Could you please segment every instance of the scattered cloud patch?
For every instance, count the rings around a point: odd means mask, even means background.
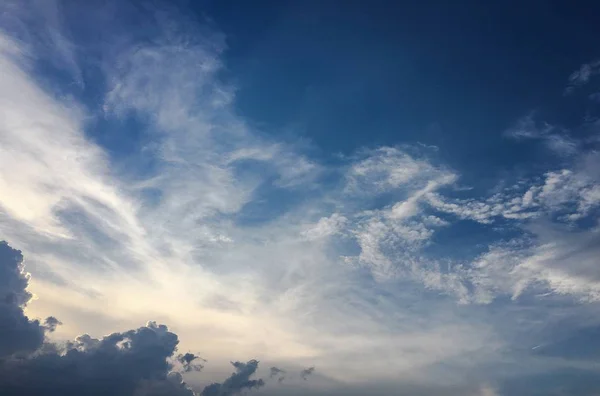
[[[277,367],[271,367],[270,369],[270,373],[269,378],[277,378],[277,381],[280,383],[284,381],[286,373],[286,371]]]
[[[592,77],[599,73],[600,73],[600,60],[594,60],[594,61],[581,65],[581,67],[570,75],[568,79],[569,81],[569,85],[567,88],[567,93],[571,92],[575,88],[582,85],[586,84],[590,81]]]
[[[199,361],[206,362],[206,360],[192,353],[188,352],[189,353],[181,354],[177,355],[176,359],[183,367],[183,371],[185,372],[200,371],[204,368],[203,364],[197,362]]]
[[[202,359],[191,353],[175,355],[179,341],[178,337],[165,326],[151,321],[144,327],[119,333],[114,333],[98,339],[85,334],[63,345],[50,343],[44,340],[44,331],[53,332],[60,321],[53,317],[47,318],[43,326],[37,321],[32,321],[23,313],[23,308],[32,295],[27,290],[28,278],[22,270],[22,254],[3,241],[0,245],[0,270],[4,275],[2,293],[4,297],[2,310],[3,320],[0,329],[2,337],[0,361],[0,388],[5,395],[36,395],[41,392],[64,395],[99,395],[110,394],[126,396],[165,396],[170,395],[193,396],[197,394],[184,382],[181,373],[174,370],[173,361],[180,362],[183,372],[199,371],[203,366],[194,361]],[[245,389],[257,388],[265,384],[263,380],[249,380],[259,365],[255,359],[247,363],[234,362],[236,372],[222,384],[211,384],[201,394],[231,395]]]
[[[575,155],[578,151],[578,142],[574,139],[570,137],[567,131],[547,123],[541,123],[535,120],[535,114],[530,114],[517,121],[516,124],[505,132],[507,136],[516,140],[542,140],[548,149],[560,156],[570,156]]]
[[[9,356],[21,352],[33,352],[43,344],[45,327],[36,320],[30,320],[23,311],[33,295],[27,290],[29,275],[23,271],[23,257],[21,252],[10,247],[5,241],[0,241],[0,315],[1,319],[0,334],[0,358]]]
[[[259,362],[256,360],[251,360],[246,363],[240,362],[231,362],[236,371],[222,383],[214,383],[207,386],[202,392],[202,396],[226,396],[238,394],[246,390],[256,389],[265,385],[264,379],[249,379],[257,370]]]
[[[301,375],[302,379],[307,380],[309,376],[313,374],[315,370],[315,367],[311,367],[304,369],[301,371]]]

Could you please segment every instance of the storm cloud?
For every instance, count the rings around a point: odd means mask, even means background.
[[[257,360],[251,360],[246,363],[240,362],[233,362],[231,363],[236,370],[233,374],[222,383],[214,383],[206,387],[202,392],[202,396],[227,396],[237,394],[244,390],[263,387],[265,383],[263,379],[249,379],[257,370],[259,363]]]
[[[31,293],[27,291],[29,276],[23,269],[23,256],[20,251],[12,248],[4,241],[0,241],[0,324],[0,358],[20,352],[25,353],[32,352],[41,346],[44,340],[44,327],[36,320],[30,320],[24,313],[24,309],[32,297]]]
[[[184,354],[180,354],[177,356],[177,360],[182,366],[184,372],[201,371],[204,366],[200,363],[198,361],[206,362],[206,360],[192,353],[189,352]]]
[[[23,309],[33,296],[27,289],[29,277],[24,271],[21,251],[12,248],[5,242],[0,242],[0,289],[2,296],[0,316],[0,393],[4,396],[30,396],[43,394],[66,396],[98,395],[131,396],[193,396],[197,394],[186,385],[180,372],[175,370],[175,361],[180,364],[183,372],[198,371],[204,366],[195,362],[202,359],[192,353],[176,354],[179,341],[178,336],[165,326],[152,321],[137,329],[114,333],[98,339],[85,334],[61,345],[45,341],[45,332],[53,332],[61,323],[56,317],[48,317],[43,324],[26,316]],[[257,388],[265,384],[262,379],[254,380],[250,379],[258,367],[258,361],[252,360],[247,363],[235,362],[236,372],[221,384],[215,383],[207,387],[201,394],[208,395],[231,395],[245,389]]]

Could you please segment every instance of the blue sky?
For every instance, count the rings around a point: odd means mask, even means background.
[[[547,1],[516,2],[264,1],[37,1],[5,1],[0,14],[0,236],[0,291],[7,296],[0,312],[0,390],[25,396],[43,389],[54,394],[179,395],[474,395],[594,395],[599,393],[600,214],[600,68],[594,7]]]

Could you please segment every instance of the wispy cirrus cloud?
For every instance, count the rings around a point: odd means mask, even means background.
[[[541,123],[536,120],[535,115],[532,113],[518,120],[516,124],[504,133],[509,137],[518,140],[541,140],[553,152],[560,156],[572,156],[578,152],[578,146],[579,142],[569,136],[566,130],[560,128],[546,123]]]
[[[586,84],[590,81],[592,77],[599,73],[600,73],[600,60],[595,60],[588,63],[584,63],[580,68],[572,73],[568,78],[569,82],[569,86],[567,88],[567,92],[572,92],[575,87],[580,86]]]

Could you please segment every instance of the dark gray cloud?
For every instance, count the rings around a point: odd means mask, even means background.
[[[310,368],[303,369],[301,372],[301,377],[305,380],[307,380],[307,377],[311,375],[315,371],[315,367],[308,367]]]
[[[170,373],[172,367],[169,358],[174,354],[178,341],[177,335],[168,331],[166,326],[150,322],[145,327],[120,333],[114,333],[101,339],[96,339],[84,334],[62,348],[49,348],[43,349],[26,359],[8,358],[0,362],[0,392],[5,396],[18,395],[24,396],[46,394],[66,396],[75,395],[120,395],[124,396],[137,395],[180,395],[193,396],[193,392],[187,388],[179,376]]]
[[[182,366],[184,372],[201,371],[205,366],[200,362],[206,362],[206,360],[192,353],[188,353],[182,354],[177,355],[177,360]]]
[[[285,378],[286,371],[277,367],[271,367],[270,370],[270,378],[278,377],[277,378],[278,382],[281,383]]]
[[[259,362],[256,360],[251,360],[246,363],[240,362],[233,362],[231,363],[236,370],[233,374],[222,383],[214,383],[207,386],[202,392],[202,396],[227,396],[236,394],[248,389],[254,389],[262,387],[265,383],[263,379],[249,379],[257,370]]]
[[[163,325],[152,322],[138,329],[114,333],[99,339],[84,334],[62,345],[45,342],[45,333],[54,331],[61,321],[52,316],[47,318],[42,325],[38,320],[31,320],[24,314],[24,308],[32,296],[27,290],[29,276],[23,271],[23,257],[20,251],[13,249],[5,242],[0,242],[0,392],[2,396],[22,396],[47,395],[70,396],[192,396],[196,394],[185,384],[181,373],[174,370],[178,362],[183,372],[200,371],[205,360],[192,353],[177,354],[178,336]],[[258,367],[258,361],[252,360],[247,363],[233,362],[236,371],[221,384],[211,384],[203,391],[202,395],[231,395],[246,389],[260,388],[265,381],[250,379]]]
[[[52,316],[49,316],[44,322],[44,326],[47,332],[54,332],[59,325],[63,325],[61,324],[63,323],[56,318]]]
[[[280,374],[285,374],[285,371],[276,367],[271,367],[270,370],[270,377],[272,377],[276,376]]]
[[[44,340],[44,327],[36,320],[30,320],[24,313],[24,309],[32,296],[27,290],[29,278],[23,269],[23,258],[21,251],[13,249],[4,241],[0,241],[0,358],[17,353],[29,353],[40,347]]]

